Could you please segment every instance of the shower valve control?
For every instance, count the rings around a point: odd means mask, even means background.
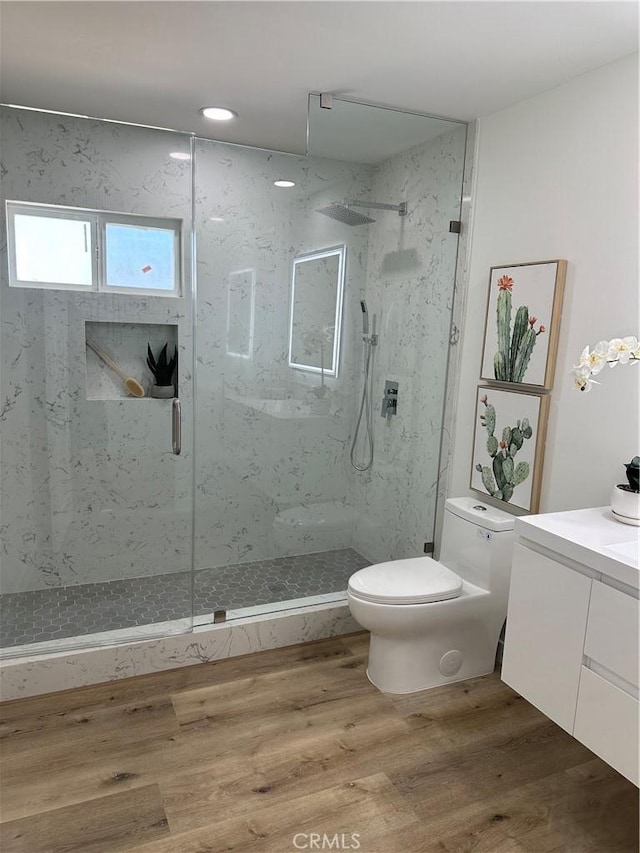
[[[382,404],[381,416],[386,418],[397,414],[398,392],[398,381],[385,380],[384,393]]]

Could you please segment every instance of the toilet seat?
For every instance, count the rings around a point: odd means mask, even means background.
[[[442,564],[429,557],[418,557],[372,565],[358,571],[351,576],[348,585],[348,591],[363,600],[381,604],[416,604],[442,601],[459,597],[463,584],[462,579]]]

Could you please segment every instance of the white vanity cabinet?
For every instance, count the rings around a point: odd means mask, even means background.
[[[640,530],[619,524],[606,508],[526,517],[516,520],[517,541],[514,548],[502,674],[505,682],[627,778],[638,785],[640,710],[638,695],[640,662],[638,549],[640,545]]]
[[[571,734],[573,729],[582,661],[591,583],[590,579],[517,543],[514,547],[508,616],[503,659],[502,678],[514,689],[538,707],[549,717]]]

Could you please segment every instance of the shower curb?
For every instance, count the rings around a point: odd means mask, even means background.
[[[149,639],[131,640],[131,635],[123,642],[30,656],[9,658],[0,662],[0,701],[6,701],[34,696],[244,655],[251,653],[352,633],[361,629],[351,615],[346,602],[342,600],[231,620],[225,623],[195,627],[186,632]]]

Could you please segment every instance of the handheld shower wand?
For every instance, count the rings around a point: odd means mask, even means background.
[[[367,336],[369,327],[368,320],[368,311],[366,303],[364,300],[361,300],[360,303],[362,313],[363,333],[364,336]]]
[[[375,331],[376,325],[376,319],[375,314],[373,320],[373,332],[369,337],[369,318],[366,300],[361,300],[360,305],[362,313],[362,325],[363,341],[369,345],[376,346],[378,342],[378,336]]]

